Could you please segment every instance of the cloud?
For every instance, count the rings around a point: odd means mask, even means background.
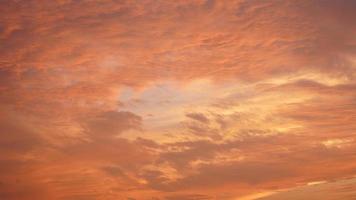
[[[193,194],[191,195],[180,195],[170,196],[165,199],[169,200],[208,200],[213,198],[205,195]]]
[[[190,113],[186,114],[187,117],[201,122],[204,123],[208,123],[209,121],[209,120],[204,114],[198,113]]]
[[[354,179],[344,179],[346,180],[341,180],[333,182],[325,183],[309,186],[304,186],[296,188],[286,191],[278,193],[265,197],[259,199],[264,200],[268,200],[290,199],[295,200],[307,198],[317,199],[321,198],[330,200],[337,199],[352,199],[356,193],[352,189],[355,185]]]
[[[98,116],[92,119],[89,119],[86,126],[88,131],[88,134],[94,139],[112,137],[121,133],[126,130],[133,129],[140,129],[141,123],[141,117],[129,112],[122,112],[124,111],[117,112],[113,111],[109,111],[109,112],[102,113]]]
[[[0,198],[7,199],[187,199],[231,199],[263,193],[278,192],[266,198],[271,199],[315,193],[315,199],[321,199],[310,185],[299,190],[294,188],[316,181],[325,180],[317,191],[328,194],[334,191],[337,197],[347,198],[352,194],[343,183],[355,174],[354,154],[355,150],[355,60],[355,2],[351,0],[331,1],[259,1],[255,0],[221,1],[146,1],[142,2],[106,0],[102,1],[31,1],[3,1],[0,8]]]

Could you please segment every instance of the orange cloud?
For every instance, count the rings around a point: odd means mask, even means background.
[[[5,0],[0,7],[0,199],[52,199],[56,200],[85,199],[168,199],[304,199],[308,197],[318,199],[330,194],[335,199],[349,199],[354,196],[355,156],[356,86],[355,81],[356,67],[355,63],[356,27],[354,21],[356,4],[352,1],[264,1],[246,0],[226,1],[203,0],[174,2],[170,1],[74,1],[70,0],[44,1],[15,1]]]

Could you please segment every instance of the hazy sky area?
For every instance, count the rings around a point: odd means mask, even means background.
[[[94,0],[0,0],[0,200],[356,200],[356,0]]]

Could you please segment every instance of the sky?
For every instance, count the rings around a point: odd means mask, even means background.
[[[356,200],[356,1],[352,0],[148,0],[2,0],[0,6],[0,199],[5,200],[306,200]]]

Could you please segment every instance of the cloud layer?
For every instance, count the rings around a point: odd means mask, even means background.
[[[68,200],[134,200],[174,200],[295,199],[348,199],[355,198],[356,152],[356,47],[355,0],[330,1],[260,1],[256,0],[220,1],[209,0],[179,1],[125,1],[109,0],[76,1],[70,0],[40,1],[4,0],[0,6],[0,199],[13,200],[41,199]]]

